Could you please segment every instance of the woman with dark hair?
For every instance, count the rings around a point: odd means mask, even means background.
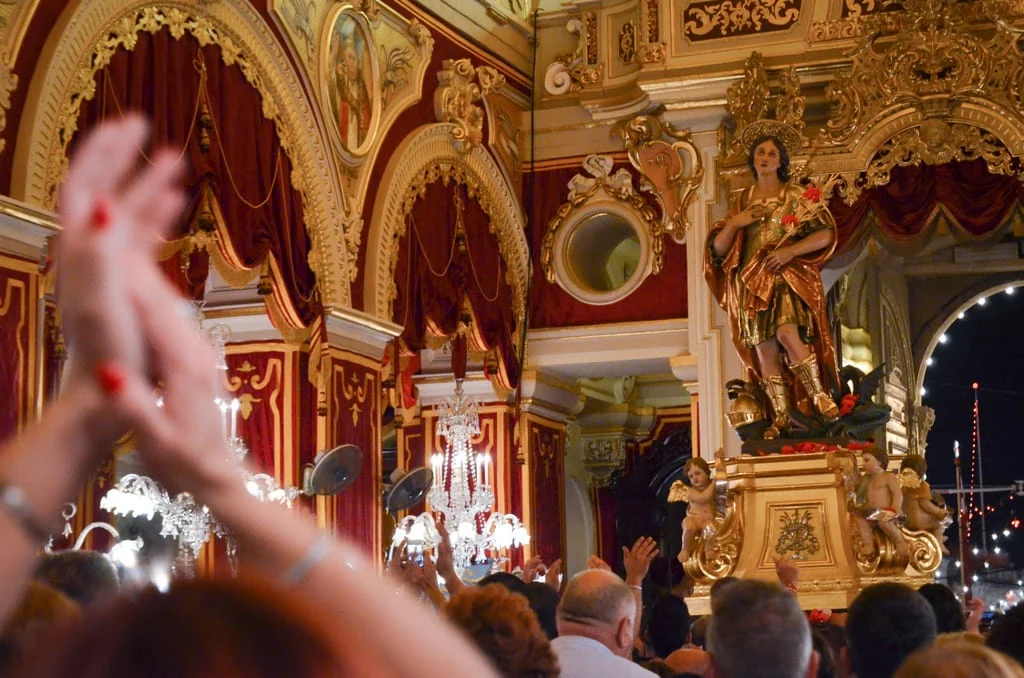
[[[836,419],[839,411],[821,377],[829,387],[838,384],[837,363],[825,312],[825,298],[819,269],[831,256],[836,243],[835,223],[820,199],[820,192],[812,186],[805,189],[790,180],[787,139],[791,148],[801,142],[801,136],[789,127],[773,121],[761,121],[747,126],[742,137],[750,143],[748,161],[756,183],[738,195],[726,218],[714,224],[708,236],[704,275],[717,301],[730,315],[733,341],[747,369],[768,395],[773,411],[772,423],[764,437],[777,437],[789,425],[789,411],[794,400],[784,375],[784,361],[818,414],[827,419]]]

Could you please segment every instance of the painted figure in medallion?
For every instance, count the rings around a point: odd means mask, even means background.
[[[371,45],[359,23],[351,16],[343,12],[338,15],[330,36],[327,86],[331,109],[339,131],[342,143],[347,150],[354,151],[362,146],[369,134],[373,114]]]

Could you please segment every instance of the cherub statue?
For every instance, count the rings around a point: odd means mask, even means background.
[[[698,457],[693,457],[684,465],[684,473],[687,482],[676,480],[670,489],[669,502],[682,501],[688,503],[686,516],[682,522],[682,547],[677,558],[682,564],[688,560],[693,552],[698,535],[712,524],[714,516],[714,485],[711,478],[711,469],[706,461]]]
[[[935,502],[928,482],[924,480],[927,468],[925,457],[918,455],[911,455],[902,460],[900,468],[900,484],[904,489],[902,509],[907,518],[907,527],[913,530],[921,530],[930,532],[938,539],[943,555],[949,555],[949,551],[944,542],[944,531],[951,521],[948,509]]]
[[[871,523],[877,524],[878,528],[891,539],[900,555],[909,552],[909,546],[902,534],[896,520],[902,514],[903,496],[898,477],[886,471],[888,457],[885,451],[873,444],[862,450],[864,473],[857,484],[854,518],[862,540],[862,555],[869,558],[874,556],[875,550]]]

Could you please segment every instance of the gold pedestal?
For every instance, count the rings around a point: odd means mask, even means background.
[[[838,452],[733,458],[717,462],[716,483],[725,488],[725,511],[716,520],[715,532],[698,544],[693,556],[684,564],[687,574],[695,580],[694,595],[686,599],[692,614],[710,613],[709,590],[714,580],[727,576],[777,581],[774,560],[776,556],[787,555],[800,567],[799,599],[802,609],[846,609],[863,587],[882,581],[901,582],[915,588],[932,580],[942,558],[938,541],[931,533],[901,530],[910,547],[909,553],[899,554],[891,541],[875,528],[875,555],[869,559],[858,556],[855,541],[856,530],[850,505],[857,454],[851,450]]]

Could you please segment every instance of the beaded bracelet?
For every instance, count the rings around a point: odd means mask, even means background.
[[[19,487],[0,482],[0,505],[7,509],[10,515],[15,518],[20,527],[33,541],[46,542],[51,534],[51,530],[33,514],[29,507],[23,490]]]
[[[281,577],[282,581],[286,586],[293,587],[297,586],[306,578],[313,567],[326,557],[330,550],[331,539],[322,533],[318,538],[306,551],[299,560],[288,569]]]

